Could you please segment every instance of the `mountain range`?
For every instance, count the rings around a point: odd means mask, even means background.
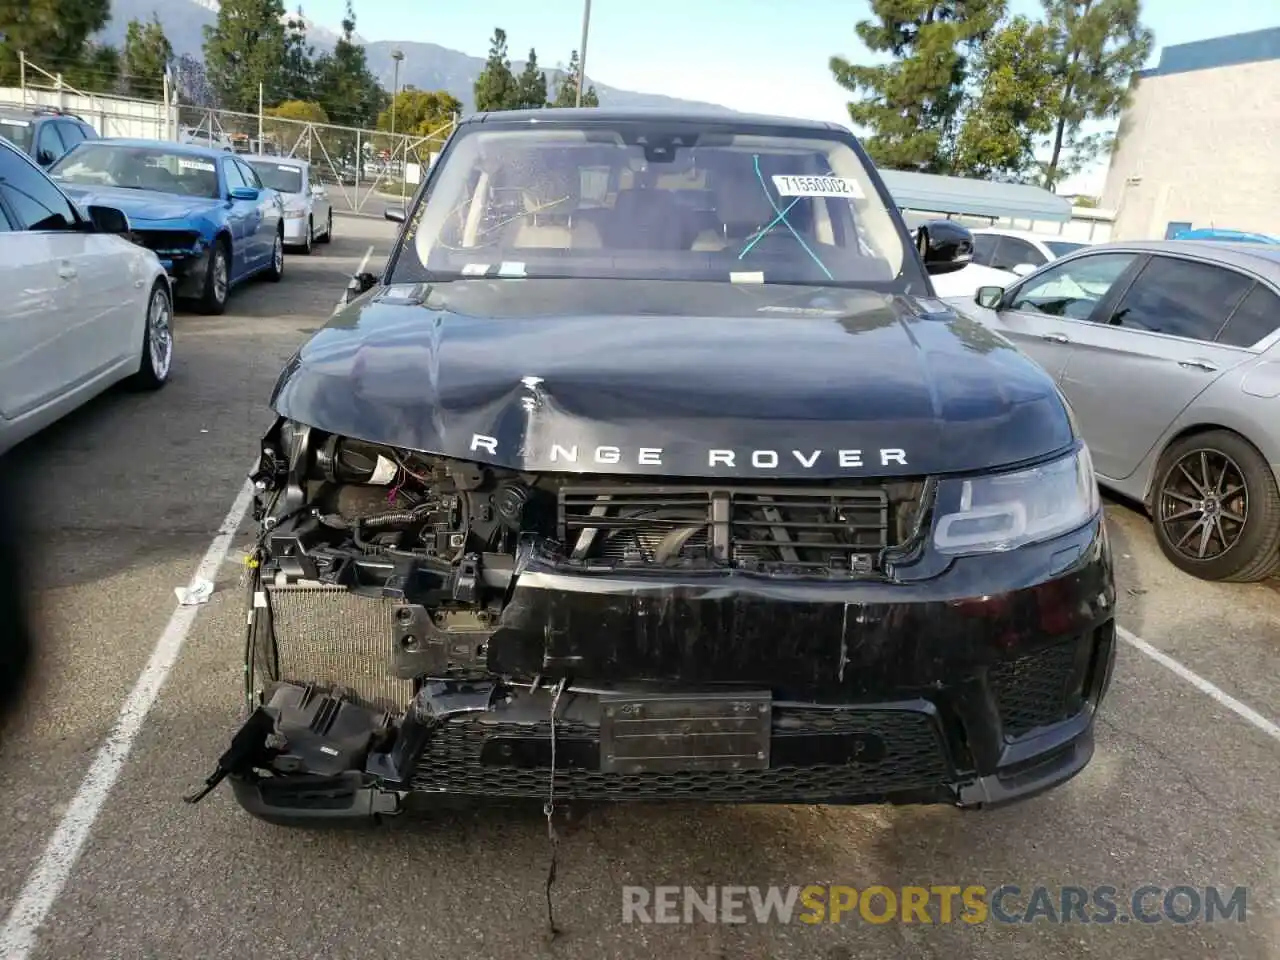
[[[393,50],[398,48],[404,54],[399,77],[400,84],[428,91],[445,90],[462,101],[465,113],[474,110],[473,84],[485,65],[484,59],[432,43],[404,41],[370,41],[357,35],[355,39],[364,45],[369,68],[387,90],[392,87],[394,80]],[[111,20],[96,40],[118,46],[123,45],[128,22],[132,19],[146,21],[156,14],[177,56],[187,54],[202,60],[203,28],[215,24],[219,6],[218,0],[111,0]],[[594,85],[602,106],[630,108],[689,109],[728,109],[719,105],[615,88],[594,81],[588,76],[588,83]],[[319,52],[331,49],[339,37],[337,30],[306,20],[308,42]],[[544,66],[550,90],[554,90],[562,75],[554,66]],[[517,73],[524,67],[523,61],[513,61],[512,69]]]

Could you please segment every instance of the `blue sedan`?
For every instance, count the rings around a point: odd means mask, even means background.
[[[107,139],[82,142],[58,160],[48,172],[78,204],[117,207],[129,216],[134,241],[154,250],[173,280],[176,296],[197,300],[203,313],[223,314],[231,288],[259,273],[277,282],[283,275],[283,201],[277,192],[265,187],[250,166],[230,153],[212,148],[150,140]]]

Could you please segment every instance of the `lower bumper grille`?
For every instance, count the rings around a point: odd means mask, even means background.
[[[828,734],[833,741],[841,735],[874,737],[885,747],[878,757],[866,762],[777,763],[766,770],[707,770],[637,774],[606,773],[593,766],[566,767],[557,762],[555,793],[570,800],[687,800],[691,801],[817,803],[939,788],[952,777],[935,723],[928,714],[897,710],[818,711],[777,708],[774,712],[774,757],[787,755],[788,741],[808,740],[813,756],[821,757],[821,748],[813,749],[814,740]],[[432,737],[417,766],[411,785],[421,791],[508,798],[541,798],[548,794],[550,771],[549,765],[514,766],[490,763],[486,743],[496,738],[550,739],[549,723],[508,723],[460,718],[445,723]],[[556,722],[557,744],[598,749],[598,729],[590,724]]]
[[[1023,657],[998,663],[992,667],[989,678],[1006,737],[1013,738],[1023,736],[1035,729],[1062,721],[1079,712],[1083,707],[1085,682],[1092,645],[1085,637],[1071,641],[1057,644]]]

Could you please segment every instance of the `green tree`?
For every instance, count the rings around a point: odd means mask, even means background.
[[[562,70],[557,87],[557,91],[552,106],[557,107],[573,107],[577,105],[577,93],[581,68],[578,53],[575,49],[571,54],[568,67]],[[599,107],[599,100],[595,88],[588,83],[582,97],[582,107]]]
[[[287,101],[309,101],[314,94],[315,80],[315,50],[308,42],[302,8],[298,6],[295,14],[287,17],[285,24],[285,47],[281,71],[279,95]]]
[[[114,46],[89,43],[84,46],[78,59],[62,69],[64,81],[72,87],[81,91],[107,94],[116,93],[120,85],[121,63],[120,53]]]
[[[485,66],[474,83],[474,98],[477,111],[496,111],[514,109],[519,103],[520,93],[517,80],[512,71],[508,51],[505,31],[500,28],[495,28]]]
[[[548,98],[547,76],[538,67],[536,50],[531,48],[524,69],[517,79],[517,90],[516,103],[518,108],[542,108],[547,106]]]
[[[971,65],[973,95],[965,112],[956,141],[952,167],[956,174],[985,178],[1006,178],[1022,180],[1039,171],[1034,152],[1054,126],[1048,107],[1056,101],[1057,85],[1054,73],[1056,58],[1052,31],[1045,25],[1019,15],[989,35]]]
[[[256,113],[260,87],[266,104],[280,101],[280,86],[285,47],[284,9],[282,0],[222,0],[215,25],[205,27],[203,49],[208,80],[222,108]]]
[[[440,132],[462,109],[461,102],[446,91],[422,91],[410,87],[402,90],[395,98],[395,110],[396,132],[421,137]],[[391,110],[389,106],[377,116],[377,130],[389,131],[391,123]]]
[[[1118,117],[1130,97],[1135,72],[1145,63],[1154,45],[1154,34],[1141,23],[1141,0],[1043,0],[1048,28],[1053,32],[1056,55],[1054,74],[1058,89],[1055,103],[1050,106],[1051,129],[1049,158],[1044,167],[1043,185],[1050,190],[1068,174],[1084,167],[1111,142],[1106,134],[1082,133],[1086,123]]]
[[[829,65],[836,82],[860,98],[847,105],[852,123],[871,132],[863,141],[874,162],[885,167],[947,173],[963,105],[968,59],[995,27],[1004,11],[1004,0],[870,0],[871,18],[857,23],[855,29],[859,38],[872,53],[892,55],[893,62],[869,66],[855,65],[840,56],[831,57]]]
[[[325,109],[329,117],[336,123],[356,127],[372,126],[378,114],[387,103],[388,96],[369,69],[364,47],[354,41],[356,18],[349,0],[342,24],[343,31],[332,52],[319,56],[315,66],[315,98]]]
[[[5,36],[0,45],[0,85],[16,87],[20,72],[19,52],[23,52],[28,59],[49,72],[67,71],[73,65],[102,56],[100,48],[88,48],[88,39],[106,25],[110,17],[110,0],[0,0],[0,32]],[[97,63],[98,69],[106,65],[99,59]]]
[[[264,110],[265,116],[273,119],[264,120],[263,129],[264,136],[269,142],[273,142],[282,152],[289,153],[301,142],[308,123],[319,124],[326,124],[329,118],[322,106],[314,102],[295,100],[288,100],[276,106]],[[300,154],[306,156],[306,149],[300,149]]]
[[[162,99],[164,88],[163,75],[173,60],[174,52],[157,16],[153,13],[151,20],[145,23],[135,19],[128,23],[123,53],[123,77],[125,89],[130,95],[144,99]]]

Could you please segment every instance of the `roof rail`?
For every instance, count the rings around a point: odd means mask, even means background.
[[[45,105],[38,105],[31,109],[34,115],[42,115],[63,116],[79,120],[83,122],[83,118],[79,115],[73,112],[58,107]]]

